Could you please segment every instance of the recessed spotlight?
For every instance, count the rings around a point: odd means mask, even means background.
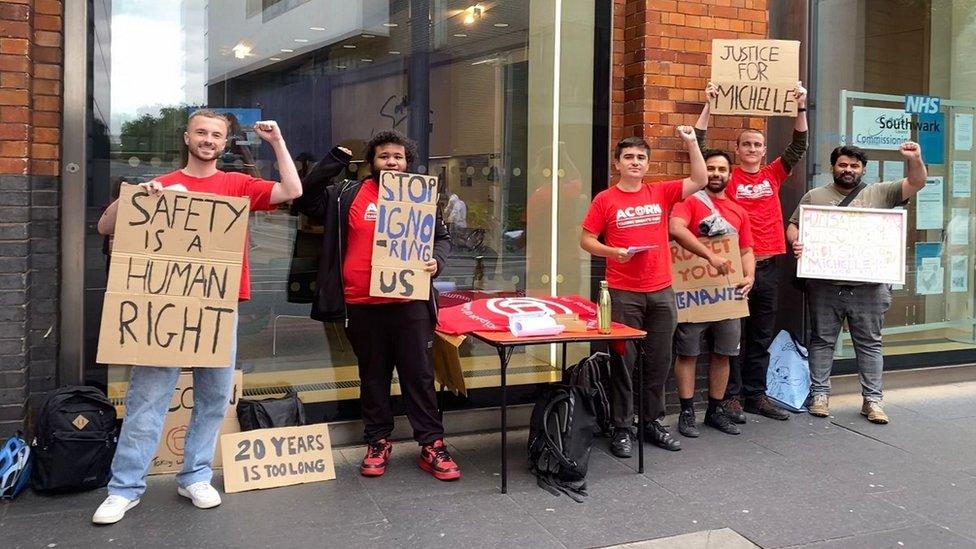
[[[292,49],[281,49],[280,51],[283,53],[291,53],[295,51]]]
[[[499,28],[504,28],[509,26],[509,24],[507,23],[496,23],[492,26]]]
[[[318,31],[324,31],[327,29],[324,27],[312,26],[314,27],[309,27],[309,30]]]
[[[396,23],[383,23],[383,26],[386,27],[391,28],[398,27],[398,24]]]
[[[306,43],[310,41],[308,39],[300,38],[295,38],[294,41],[298,43]]]
[[[274,61],[279,61],[283,59],[279,57],[278,57],[269,57],[269,60]]]
[[[355,49],[356,47],[356,45],[351,44],[350,44],[343,45],[343,48],[348,49]]]
[[[400,55],[401,53],[400,51],[392,50],[388,52],[388,53],[392,55]]]
[[[452,35],[455,37],[462,38],[469,36],[467,34],[461,33],[456,33]]]

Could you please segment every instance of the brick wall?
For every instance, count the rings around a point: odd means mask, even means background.
[[[689,169],[684,148],[674,129],[678,125],[693,125],[700,113],[710,72],[711,39],[767,38],[767,0],[615,0],[612,86],[612,143],[629,136],[643,136],[652,146],[650,179],[660,179],[686,175]],[[713,115],[708,136],[708,146],[730,151],[740,130],[747,127],[765,130],[765,119]]]
[[[61,0],[4,0],[0,5],[0,439],[23,427],[30,394],[40,395],[54,387],[57,357],[58,317],[59,188],[58,183],[60,145],[63,25]]]
[[[675,134],[675,125],[694,125],[705,101],[704,90],[710,75],[711,39],[767,38],[768,28],[768,0],[614,0],[611,108],[611,146],[624,137],[642,136],[652,147],[649,179],[656,180],[686,176],[690,169],[683,144]],[[745,127],[766,130],[765,119],[727,116],[712,116],[708,133],[708,146],[731,152],[739,132]],[[707,380],[708,356],[699,359],[696,392],[699,406],[707,401]],[[666,390],[669,413],[677,411],[677,394],[672,374]]]

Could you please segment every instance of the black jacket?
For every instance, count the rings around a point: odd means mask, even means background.
[[[323,246],[316,283],[316,295],[312,305],[311,318],[324,322],[328,321],[347,320],[342,267],[346,247],[349,210],[362,185],[364,180],[345,180],[332,184],[332,180],[342,172],[351,160],[350,156],[336,147],[330,153],[314,166],[302,181],[303,193],[293,204],[294,210],[322,222],[324,227]],[[438,267],[432,278],[436,278],[444,270],[451,248],[450,235],[438,207],[436,216],[433,255]],[[432,284],[428,303],[433,319],[437,318],[437,294]]]

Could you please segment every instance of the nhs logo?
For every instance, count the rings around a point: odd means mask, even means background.
[[[940,112],[940,98],[932,96],[910,95],[905,95],[905,112],[915,114],[934,114]]]

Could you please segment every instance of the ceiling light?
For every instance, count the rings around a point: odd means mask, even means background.
[[[483,8],[479,5],[475,5],[466,9],[464,13],[463,21],[464,25],[469,26],[473,24],[478,20],[480,20],[483,12]]]
[[[283,53],[291,53],[295,51],[292,49],[281,49],[280,51]]]
[[[376,35],[368,34],[362,34],[361,37],[364,38],[368,39],[376,37],[374,36]]]
[[[467,34],[461,33],[457,33],[452,35],[455,37],[462,38],[469,36]]]
[[[278,57],[270,57],[269,60],[274,61],[279,61],[283,59],[279,57]]]
[[[509,26],[509,24],[507,23],[496,23],[492,26],[499,28],[504,28]]]
[[[314,27],[309,27],[309,30],[318,31],[324,31],[327,29],[323,27],[312,26]]]
[[[351,44],[350,44],[343,45],[343,48],[348,49],[355,49],[356,47],[355,45]]]
[[[308,39],[300,38],[295,38],[294,41],[298,43],[306,43],[310,41]]]
[[[401,53],[400,51],[392,50],[388,52],[388,53],[392,55],[400,55]]]
[[[346,65],[337,65],[337,68],[340,69],[345,69],[347,68]]]
[[[383,23],[383,25],[384,27],[393,28],[398,26],[398,24],[396,23]]]
[[[252,47],[248,45],[243,42],[240,42],[231,49],[237,59],[243,59],[247,57],[252,55]]]
[[[369,58],[361,58],[361,61],[369,63],[369,62],[373,62],[373,59]]]

